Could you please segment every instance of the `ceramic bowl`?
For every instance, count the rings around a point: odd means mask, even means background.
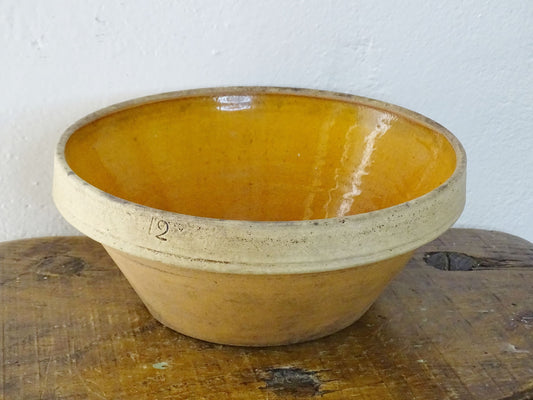
[[[287,344],[319,338],[351,325],[370,307],[393,277],[402,269],[415,249],[439,236],[454,223],[464,208],[466,158],[461,144],[447,129],[420,115],[397,106],[357,96],[304,89],[252,87],[232,87],[175,92],[146,97],[115,105],[90,115],[71,126],[60,139],[55,157],[53,198],[63,217],[81,232],[102,243],[153,316],[168,327],[192,337],[223,344],[258,346]]]

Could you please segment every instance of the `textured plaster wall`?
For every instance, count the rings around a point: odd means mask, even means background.
[[[265,1],[237,0],[215,1],[187,0],[128,1],[0,0],[0,241],[29,237],[77,233],[57,213],[50,197],[54,145],[62,131],[75,120],[96,109],[130,98],[165,91],[220,85],[270,85],[307,87],[348,92],[396,103],[424,114],[448,127],[464,143],[469,157],[468,204],[457,226],[503,230],[533,241],[533,2],[527,0],[433,1]]]

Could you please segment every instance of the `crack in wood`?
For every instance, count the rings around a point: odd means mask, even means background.
[[[437,269],[447,271],[467,271],[486,270],[513,269],[528,269],[533,270],[533,259],[530,264],[523,261],[524,260],[502,259],[483,257],[477,257],[462,253],[450,251],[439,251],[435,252],[426,252],[423,257],[425,263]]]
[[[37,264],[36,268],[37,280],[44,280],[53,277],[62,277],[81,276],[82,272],[90,266],[81,258],[77,257],[60,255],[61,256],[51,256],[45,257]]]
[[[516,316],[516,320],[524,324],[529,325],[533,325],[533,311],[522,311]]]
[[[306,397],[322,396],[333,391],[329,390],[320,390],[323,382],[318,375],[320,371],[315,371],[292,367],[279,367],[275,368],[269,368],[263,371],[263,376],[260,378],[265,382],[266,386],[260,389],[272,391],[281,396]]]

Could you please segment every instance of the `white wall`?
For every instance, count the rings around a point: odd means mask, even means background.
[[[269,85],[307,87],[347,92],[392,102],[424,114],[449,128],[465,145],[469,158],[468,202],[458,225],[506,231],[533,240],[533,2],[528,0],[442,1],[343,1],[233,0],[225,1],[177,0],[131,1],[0,0],[0,241],[49,235],[68,235],[77,233],[59,216],[51,200],[52,157],[57,138],[68,125],[90,112],[116,102],[143,95],[188,88],[227,85]]]

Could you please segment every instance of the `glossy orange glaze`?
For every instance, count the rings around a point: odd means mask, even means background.
[[[251,96],[240,95],[182,98],[147,104],[114,113],[84,126],[74,133],[67,143],[65,153],[68,164],[80,177],[95,186],[118,197],[140,204],[179,213],[206,217],[247,220],[295,220],[327,218],[367,212],[395,205],[418,197],[432,190],[448,179],[455,169],[456,160],[453,148],[444,136],[404,117],[355,103],[292,95],[272,94],[255,94]]]

